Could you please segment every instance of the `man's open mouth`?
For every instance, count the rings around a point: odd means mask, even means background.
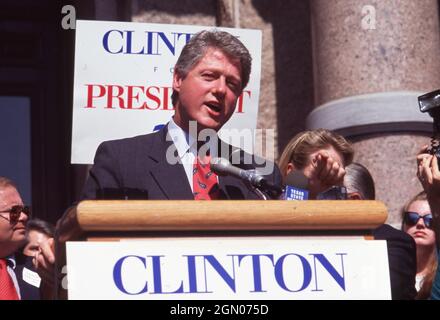
[[[205,105],[209,107],[212,110],[216,112],[220,112],[221,110],[220,106],[218,104],[210,103],[205,103]]]

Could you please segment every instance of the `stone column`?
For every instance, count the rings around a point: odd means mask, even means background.
[[[414,1],[392,0],[385,1],[375,0],[311,0],[314,60],[315,109],[307,119],[307,128],[316,128],[323,127],[337,131],[353,141],[356,153],[355,161],[362,163],[371,171],[376,183],[376,198],[385,202],[389,210],[388,223],[400,228],[400,208],[409,198],[422,189],[416,178],[415,156],[421,145],[429,143],[429,135],[432,131],[432,118],[419,112],[417,98],[420,94],[440,88],[440,45],[437,0]]]

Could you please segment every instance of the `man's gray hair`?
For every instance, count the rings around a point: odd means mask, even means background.
[[[196,33],[183,48],[174,68],[174,72],[182,79],[186,77],[189,72],[205,55],[207,50],[210,48],[218,49],[231,59],[239,60],[241,68],[241,89],[245,88],[249,81],[251,70],[252,59],[248,50],[241,41],[234,36],[227,32],[214,29],[212,30],[206,30]],[[175,106],[178,96],[178,92],[173,91],[172,96],[172,102]]]
[[[375,200],[375,186],[373,178],[368,169],[362,165],[354,162],[349,165],[345,167],[346,173],[344,177],[344,185],[347,189],[348,193],[358,192],[362,196],[362,200]]]

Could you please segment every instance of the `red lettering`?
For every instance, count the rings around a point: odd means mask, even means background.
[[[251,95],[251,91],[246,90],[242,92],[242,93],[238,99],[237,106],[237,113],[243,113],[243,105],[244,95],[247,94],[250,99]]]
[[[160,95],[160,88],[155,86],[149,86],[151,87],[147,87],[146,92],[147,97],[155,102],[156,102],[157,106],[155,108],[147,106],[149,105],[147,103],[146,105],[146,109],[152,110],[156,110],[160,108],[160,102],[161,102],[159,97],[151,93],[151,89],[155,89]]]
[[[116,98],[118,100],[119,104],[119,108],[124,109],[125,109],[124,103],[124,99],[120,96],[124,93],[124,89],[122,86],[114,85],[108,85],[107,103],[107,107],[105,107],[109,109],[113,108],[112,102],[113,98]],[[113,93],[113,88],[115,88],[117,89],[117,93],[115,96]]]
[[[106,109],[113,109],[117,108],[131,110],[139,110],[143,109],[154,110],[162,110],[171,111],[175,110],[171,100],[172,87],[168,87],[148,86],[116,85],[102,84],[104,85],[94,84],[86,84],[87,90],[87,105],[83,108],[93,108],[102,107]],[[237,112],[243,112],[243,95],[241,95],[238,100],[238,108]],[[100,99],[107,104],[105,106],[98,104],[99,100]],[[245,92],[250,95],[249,91]]]
[[[93,106],[93,99],[95,98],[99,98],[103,97],[106,91],[104,86],[100,85],[86,84],[87,88],[87,106],[86,104],[85,108],[95,108],[95,106]],[[99,92],[98,95],[94,95],[93,93],[94,87],[95,87],[99,88]]]
[[[163,91],[163,110],[174,110],[174,106],[172,104],[170,109],[169,107],[170,107],[169,103],[171,95],[170,92],[171,87],[162,87]]]
[[[133,107],[133,100],[135,100],[135,102],[139,102],[139,93],[138,93],[135,95],[133,95],[133,89],[137,88],[142,90],[140,91],[143,92],[144,88],[145,87],[139,86],[127,86],[127,109],[144,109],[146,106],[146,102],[144,102],[141,106]]]

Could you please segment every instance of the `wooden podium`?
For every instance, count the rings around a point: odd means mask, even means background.
[[[378,201],[282,201],[278,200],[266,201],[221,201],[202,201],[180,200],[175,201],[145,200],[86,200],[69,209],[58,223],[56,234],[56,248],[57,264],[56,269],[60,271],[66,262],[66,241],[119,241],[123,239],[161,239],[178,238],[176,239],[215,237],[254,237],[258,238],[271,237],[295,237],[310,239],[334,237],[343,238],[372,239],[371,230],[384,223],[387,217],[386,205]],[[58,284],[57,298],[66,298],[66,291],[61,288],[61,283]],[[61,279],[60,273],[56,278]]]

